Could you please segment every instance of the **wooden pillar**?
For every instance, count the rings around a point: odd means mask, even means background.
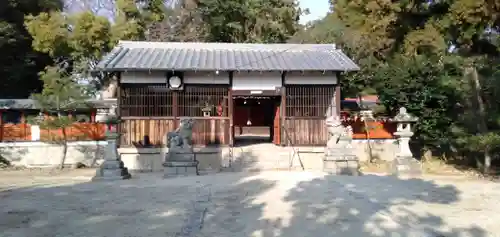
[[[234,103],[233,96],[232,88],[233,82],[233,72],[229,72],[229,78],[228,97],[228,115],[227,115],[229,118],[229,145],[233,146],[234,144],[234,123],[233,118],[234,108],[233,101]]]
[[[95,123],[97,121],[95,120],[96,114],[96,109],[92,108],[91,111],[90,117],[90,121],[91,123]]]
[[[281,122],[280,127],[280,143],[282,146],[286,146],[288,141],[287,140],[287,135],[289,134],[285,134],[289,131],[285,131],[286,127],[286,119],[286,85],[285,80],[286,76],[286,72],[282,72],[282,77],[281,84],[282,82],[281,93],[280,113],[280,118]]]
[[[20,111],[20,120],[19,120],[21,124],[26,124],[26,117],[24,111]]]
[[[116,79],[117,83],[116,98],[117,107],[116,108],[116,114],[119,119],[121,119],[121,101],[122,97],[121,80],[121,74],[120,72],[116,72],[116,74],[112,76],[116,78],[113,79]],[[116,130],[118,134],[120,134],[119,138],[117,142],[117,148],[119,148],[122,142],[122,138],[123,140],[125,138],[122,133],[122,127],[123,123],[121,123],[117,125]]]
[[[179,98],[178,100],[179,95],[179,91],[172,91],[172,115],[174,118],[174,129],[177,129],[179,125],[178,116],[179,118]]]
[[[3,114],[4,111],[1,108],[0,110],[0,142],[3,141],[4,133],[4,129]]]

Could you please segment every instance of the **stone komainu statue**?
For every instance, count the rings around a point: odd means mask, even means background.
[[[329,139],[327,142],[327,147],[331,148],[344,146],[350,144],[352,140],[353,131],[351,126],[344,126],[341,121],[340,117],[335,117],[331,116],[333,117],[328,117],[326,121],[327,128],[329,135]]]
[[[191,140],[192,142],[192,130],[194,123],[195,122],[191,119],[181,119],[179,128],[172,132],[168,132],[167,134],[165,143],[168,148],[188,148],[192,147]]]
[[[112,78],[106,88],[101,93],[101,98],[103,99],[107,99],[116,98],[118,85],[117,84],[117,80],[113,78]]]

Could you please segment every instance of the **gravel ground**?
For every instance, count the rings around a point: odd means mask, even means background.
[[[500,183],[482,181],[431,178],[425,179],[398,179],[391,177],[368,175],[359,177],[337,176],[326,176],[320,173],[294,172],[265,172],[260,174],[238,173],[226,173],[211,175],[170,179],[162,179],[160,174],[141,174],[130,180],[110,182],[85,182],[84,176],[73,178],[67,175],[35,175],[29,176],[1,175],[0,191],[0,236],[31,237],[143,237],[147,236],[156,237],[282,237],[326,236],[345,237],[380,236],[472,236],[476,237],[491,236],[500,236]]]

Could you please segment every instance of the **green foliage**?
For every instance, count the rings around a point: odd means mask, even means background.
[[[67,74],[65,70],[56,66],[50,66],[52,67],[47,67],[45,71],[40,73],[40,79],[44,85],[41,93],[33,94],[32,97],[36,100],[38,104],[44,111],[60,113],[69,111],[77,108],[83,106],[87,98],[83,93],[83,87],[77,83],[75,81],[71,76]]]
[[[67,69],[74,74],[86,79],[91,78],[90,72],[97,62],[99,60],[114,47],[119,40],[143,40],[148,26],[155,21],[161,20],[165,17],[163,1],[156,0],[144,1],[139,1],[144,7],[138,8],[138,0],[118,0],[115,5],[116,9],[116,17],[113,24],[105,17],[97,15],[89,11],[84,11],[69,15],[60,11],[50,11],[32,14],[28,14],[25,18],[25,25],[27,30],[33,39],[32,46],[36,51],[50,55],[55,62],[59,63],[63,62],[72,66]],[[103,80],[90,81],[98,89],[102,86]]]
[[[173,40],[182,41],[191,40],[217,42],[245,42],[282,43],[287,41],[299,28],[298,20],[302,12],[296,1],[274,0],[230,0],[226,1],[214,0],[199,0],[195,1],[185,1],[181,7],[176,10],[179,14],[178,20],[172,22],[176,29],[184,33],[178,36]]]
[[[38,14],[42,12],[62,9],[62,1],[58,0],[26,0],[22,1],[0,1],[0,50],[2,53],[0,57],[0,73],[3,77],[0,81],[0,94],[2,98],[9,98],[16,99],[29,97],[30,94],[41,90],[41,84],[38,79],[38,72],[42,70],[46,66],[52,63],[50,57],[42,53],[38,52],[31,47],[31,39],[30,35],[23,27],[25,14]]]
[[[292,39],[301,42],[324,43],[336,43],[360,65],[361,71],[346,75],[343,79],[343,92],[350,95],[366,93],[367,89],[376,91],[387,112],[394,115],[399,107],[404,106],[412,113],[420,118],[416,126],[416,138],[424,147],[447,152],[459,151],[480,152],[485,154],[485,164],[489,164],[487,152],[497,148],[500,126],[500,96],[499,51],[500,7],[499,1],[473,0],[425,1],[331,0],[331,11],[325,18],[309,25]],[[470,77],[472,71],[479,71],[477,79]],[[454,50],[450,51],[452,45]]]
[[[379,98],[386,107],[388,111],[396,112],[400,107],[406,107],[410,113],[420,118],[416,125],[416,138],[423,142],[425,146],[438,147],[449,142],[451,132],[450,127],[457,115],[457,109],[456,105],[460,102],[460,95],[455,88],[457,81],[461,81],[463,76],[460,64],[456,64],[443,58],[420,56],[405,58],[407,57],[401,56],[395,58],[379,68],[374,79],[379,93]]]
[[[63,169],[67,151],[67,139],[66,128],[72,125],[75,121],[73,118],[68,116],[67,113],[76,109],[85,106],[86,97],[84,96],[83,89],[74,79],[71,75],[67,73],[67,69],[59,66],[50,66],[52,67],[47,67],[45,71],[40,73],[40,79],[44,85],[41,93],[33,94],[32,97],[37,103],[41,110],[49,113],[49,115],[54,114],[57,116],[52,116],[46,119],[35,120],[39,124],[42,129],[62,129],[62,137],[58,138],[52,142],[59,142],[63,144],[63,154],[59,168]]]
[[[38,122],[37,125],[39,125],[41,129],[53,130],[54,129],[62,129],[66,128],[70,126],[75,122],[77,121],[73,119],[73,118],[66,115],[63,115],[55,117],[51,118],[48,118]],[[57,140],[59,141],[65,139],[60,137]]]
[[[47,53],[53,58],[57,60],[66,60],[74,64],[75,73],[83,73],[85,76],[89,69],[89,61],[96,61],[102,57],[113,45],[111,43],[111,26],[108,20],[103,17],[97,16],[89,12],[84,12],[69,16],[69,17],[60,12],[52,12],[48,13],[42,13],[35,16],[31,15],[27,16],[25,24],[28,31],[33,37],[33,45],[34,49],[40,52]]]

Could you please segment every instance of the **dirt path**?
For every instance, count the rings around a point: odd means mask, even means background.
[[[416,179],[401,180],[391,177],[368,175],[359,177],[329,176],[319,173],[297,172],[265,172],[260,174],[230,173],[171,179],[162,179],[160,174],[142,174],[128,181],[88,183],[81,179],[69,179],[62,175],[52,177],[34,174],[36,182],[24,181],[16,185],[26,187],[0,193],[0,236],[33,237],[43,236],[80,237],[120,236],[185,237],[189,236],[208,237],[285,237],[324,236],[348,237],[355,236],[437,236],[437,232],[445,236],[499,236],[500,228],[497,223],[500,211],[500,184],[490,182]],[[24,180],[18,175],[10,175],[16,180]]]
[[[96,172],[95,169],[66,169],[62,170],[54,169],[25,169],[23,170],[0,170],[0,191],[31,187],[40,186],[71,184],[82,183],[90,180]]]

